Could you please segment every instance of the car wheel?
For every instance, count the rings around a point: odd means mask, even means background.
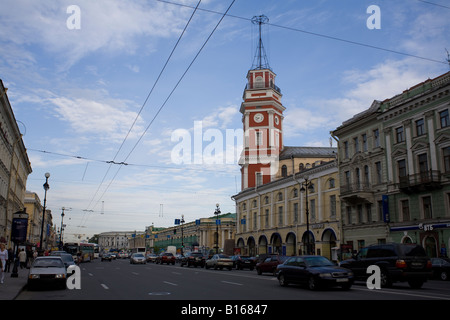
[[[382,269],[381,272],[381,287],[388,288],[392,286],[392,282],[387,271]]]
[[[415,289],[419,289],[423,286],[424,282],[424,280],[420,280],[414,279],[416,280],[409,280],[408,283],[409,284],[411,288]]]
[[[448,275],[449,274],[445,271],[442,271],[440,274],[440,279],[444,281],[449,280]]]
[[[257,274],[260,275],[262,274],[262,272],[260,268],[256,268]]]
[[[350,289],[352,285],[351,283],[348,283],[344,284],[341,286],[343,290],[350,290]]]
[[[284,287],[287,286],[288,286],[288,283],[285,279],[285,278],[283,274],[281,274],[278,276],[279,284]]]
[[[313,291],[318,289],[318,284],[316,279],[312,276],[308,279],[308,288]]]

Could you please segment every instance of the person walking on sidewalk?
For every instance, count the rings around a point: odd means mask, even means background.
[[[22,270],[25,266],[26,268],[26,263],[27,257],[26,253],[23,248],[18,255],[18,256],[20,263],[20,267]]]
[[[8,259],[8,251],[7,251],[4,243],[0,243],[0,283],[2,283],[4,282],[4,278],[5,272],[6,262]]]

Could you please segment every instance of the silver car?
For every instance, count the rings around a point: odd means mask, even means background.
[[[141,253],[133,253],[130,259],[130,264],[146,264],[146,260],[145,256]]]
[[[28,281],[27,279],[28,288],[34,288],[38,285],[43,285],[47,286],[52,285],[56,285],[62,288],[66,288],[66,282],[67,274],[65,264],[60,256],[44,256],[42,257],[37,257],[34,261],[29,271]]]
[[[205,268],[207,269],[211,268],[218,269],[228,268],[226,269],[231,270],[233,266],[233,260],[229,256],[222,254],[214,254],[210,259],[206,260],[205,264]]]

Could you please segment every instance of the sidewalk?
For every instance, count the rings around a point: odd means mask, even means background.
[[[18,271],[18,277],[11,277],[12,266],[10,272],[5,272],[4,283],[0,283],[0,300],[4,301],[5,300],[14,300],[18,294],[19,294],[26,284],[29,271],[30,270],[25,268],[21,269],[19,266]]]

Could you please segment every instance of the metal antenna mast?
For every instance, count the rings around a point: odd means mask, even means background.
[[[268,61],[262,40],[262,33],[261,29],[262,24],[266,24],[269,20],[267,16],[263,15],[258,15],[260,16],[254,16],[251,20],[253,24],[258,25],[259,29],[259,36],[258,45],[253,64],[252,69],[270,69]],[[256,61],[256,66],[255,63],[255,59]]]

